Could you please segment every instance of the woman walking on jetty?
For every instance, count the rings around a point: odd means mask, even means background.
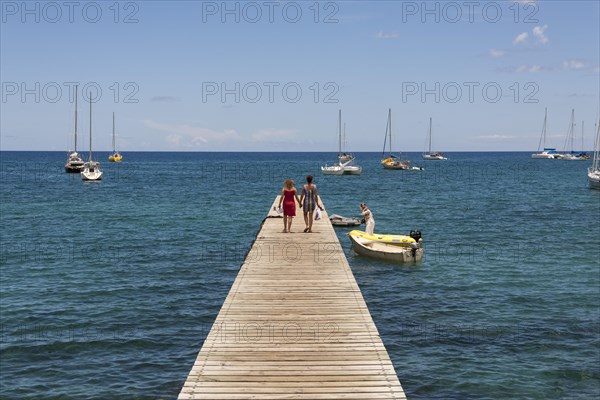
[[[307,184],[303,186],[300,201],[303,208],[304,219],[306,227],[305,226],[304,232],[312,233],[313,217],[314,211],[317,206],[322,212],[323,207],[318,204],[318,194],[317,187],[312,182],[313,178],[314,177],[310,175],[306,177]]]
[[[284,183],[281,194],[279,202],[279,207],[280,209],[283,201],[283,214],[284,228],[283,233],[291,232],[292,219],[296,214],[296,205],[294,200],[296,200],[301,207],[301,203],[297,194],[297,189],[294,187],[295,183],[292,179],[287,179]]]

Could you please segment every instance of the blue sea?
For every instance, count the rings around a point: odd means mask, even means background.
[[[424,236],[425,258],[417,264],[394,265],[357,256],[351,251],[346,228],[336,232],[409,399],[590,399],[600,394],[600,191],[588,189],[586,171],[591,162],[532,160],[527,153],[448,153],[448,162],[420,161],[420,154],[404,154],[424,171],[388,171],[379,166],[380,153],[357,153],[357,162],[364,168],[361,176],[322,176],[319,166],[335,160],[334,153],[124,153],[124,163],[104,164],[104,181],[84,184],[78,175],[63,173],[66,152],[1,152],[1,188],[0,285],[0,399],[175,399],[272,201],[288,176],[301,185],[306,175],[312,173],[328,212],[349,216],[359,215],[359,203],[365,200],[375,216],[377,232],[404,233],[417,228]],[[97,152],[96,157],[106,161],[107,153]],[[299,219],[292,228],[302,229]]]

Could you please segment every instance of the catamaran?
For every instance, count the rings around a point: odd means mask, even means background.
[[[84,166],[84,162],[77,152],[77,92],[78,90],[76,85],[75,90],[75,114],[74,137],[74,151],[70,152],[64,168],[66,172],[71,173],[76,173],[81,172]]]
[[[428,160],[447,160],[447,158],[440,152],[433,152],[431,151],[432,143],[432,118],[430,117],[429,131],[428,146],[428,152],[424,153],[422,156],[423,159]]]
[[[92,152],[92,98],[91,93],[89,94],[90,100],[90,136],[89,140],[90,144],[89,155],[89,160],[84,165],[84,167],[81,173],[82,180],[87,181],[96,181],[101,180],[103,173],[100,167],[100,163],[93,161]]]
[[[547,123],[547,108],[545,108],[545,114],[542,132],[539,143],[538,148],[538,153],[531,154],[531,158],[538,159],[558,159],[563,156],[557,152],[556,148],[546,147]],[[540,153],[540,148],[543,144],[543,149]]]
[[[362,171],[362,167],[358,165],[353,165],[354,157],[342,163],[340,156],[342,155],[342,145],[341,110],[339,110],[338,126],[339,128],[339,146],[338,159],[339,161],[335,164],[322,166],[321,169],[324,175],[360,175]]]
[[[122,160],[122,155],[118,152],[116,151],[115,138],[115,115],[113,111],[113,113],[112,139],[113,150],[113,154],[109,155],[108,160],[111,162],[121,162]]]

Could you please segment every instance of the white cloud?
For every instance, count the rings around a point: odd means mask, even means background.
[[[185,124],[177,124],[177,125],[161,123],[150,120],[143,120],[142,122],[146,127],[171,134],[165,137],[166,142],[175,146],[195,147],[214,142],[223,142],[229,140],[234,140],[239,139],[238,133],[234,130],[215,131],[207,128],[193,126]]]
[[[529,68],[529,72],[535,73],[538,72],[542,71],[543,67],[539,65],[533,65]]]
[[[567,60],[563,62],[563,68],[566,69],[575,70],[579,70],[587,68],[588,64],[580,60],[574,59],[570,59],[572,60]]]
[[[296,131],[292,130],[280,129],[260,129],[259,131],[251,135],[253,141],[257,142],[272,141],[280,141],[285,140],[283,141],[289,142],[289,140]]]
[[[538,26],[534,27],[532,31],[533,35],[537,38],[540,43],[544,44],[548,43],[549,40],[545,34],[545,32],[548,27],[548,25],[543,25],[545,26]]]
[[[390,32],[379,31],[375,36],[376,38],[381,39],[397,39],[399,38],[399,34]]]
[[[492,135],[488,135],[476,136],[475,138],[480,140],[497,141],[508,141],[516,138],[515,136],[505,135],[496,134]]]
[[[521,72],[525,72],[527,71],[529,67],[526,65],[523,65],[519,66],[515,68],[515,72],[519,73]]]
[[[492,49],[489,50],[489,53],[491,57],[498,58],[503,56],[506,55],[506,51],[492,48]]]
[[[513,43],[514,44],[524,43],[528,37],[529,36],[528,32],[522,32],[514,38]]]
[[[532,30],[532,35],[536,38],[538,43],[546,44],[550,41],[546,35],[546,31],[549,25],[544,25],[542,26],[535,26]],[[529,37],[529,32],[522,32],[516,36],[513,40],[513,45],[521,44],[526,42]]]
[[[520,73],[527,72],[531,73],[535,73],[545,71],[551,71],[554,69],[552,68],[539,65],[535,64],[537,65],[521,65],[513,69],[513,72]]]

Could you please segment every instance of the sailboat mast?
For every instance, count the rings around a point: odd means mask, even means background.
[[[594,151],[592,169],[594,171],[598,171],[599,169],[600,157],[600,120],[597,120],[596,125],[596,140],[594,146]]]
[[[543,124],[542,133],[539,140],[538,147],[538,152],[546,148],[546,138],[547,118],[547,108],[545,108],[545,115]]]
[[[384,142],[382,152],[382,159],[385,155],[385,150],[387,143],[388,132],[389,126],[389,117],[388,115],[388,119],[386,122],[386,130],[384,136]]]
[[[547,123],[547,108],[545,108],[545,115],[543,127],[543,148],[546,148],[546,141]]]
[[[341,137],[342,133],[341,118],[341,108],[339,111],[339,116],[338,123],[339,133],[338,146],[339,150],[338,155],[341,155],[341,142],[342,138]]]
[[[343,128],[343,145],[342,149],[345,153],[346,149],[346,123],[344,123]]]
[[[74,152],[77,152],[77,107],[77,100],[78,96],[77,95],[78,91],[78,87],[76,84],[75,89],[75,120],[74,129],[75,127],[74,136]]]
[[[390,156],[392,153],[392,128],[391,113],[391,109],[390,107],[388,114],[389,133],[389,140]]]
[[[572,109],[571,124],[571,151],[574,151],[574,134],[575,136],[574,129],[575,124],[574,119],[574,109]]]
[[[584,150],[584,121],[582,121],[581,140],[581,151],[583,154]]]
[[[112,137],[113,153],[117,152],[116,151],[115,142],[115,114],[113,111],[113,120],[112,133]]]
[[[430,116],[429,133],[429,153],[431,153],[432,139],[432,119]]]
[[[89,155],[89,160],[91,163],[92,159],[92,107],[91,92],[89,93],[90,111],[90,115],[89,119],[90,123],[89,130],[90,135],[89,140],[90,144]]]

